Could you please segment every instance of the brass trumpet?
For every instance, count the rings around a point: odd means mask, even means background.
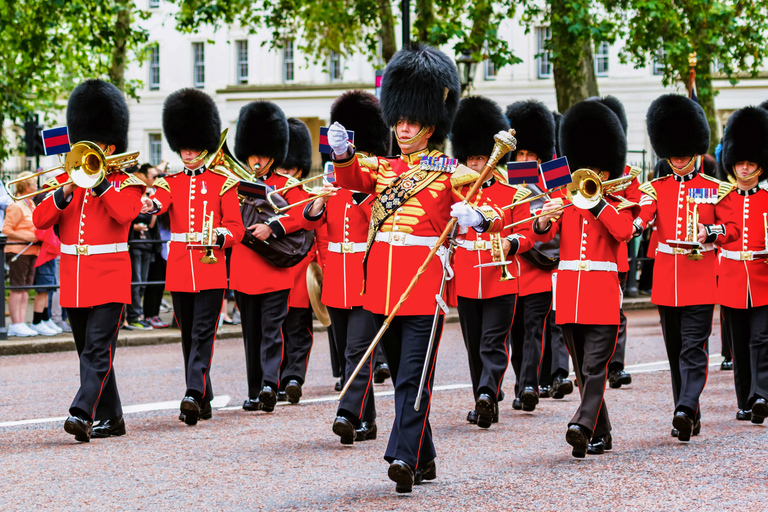
[[[503,252],[502,242],[500,233],[493,233],[491,236],[493,262],[498,264],[501,268],[501,276],[499,280],[501,282],[511,280],[516,278],[509,272],[509,270],[507,266],[509,262],[505,261],[505,255]]]
[[[699,220],[698,205],[694,203],[694,199],[690,196],[686,205],[688,226],[687,227],[687,235],[686,240],[694,244],[699,244],[691,248],[691,252],[687,255],[687,259],[695,261],[703,259],[703,256],[700,251],[701,247],[698,240],[698,226]]]
[[[305,189],[311,196],[300,201],[280,207],[275,204],[272,198],[274,195],[301,186],[316,180],[324,178],[327,174],[324,173],[293,183],[267,193],[267,200],[272,206],[276,213],[282,213],[296,206],[302,205],[324,196],[330,195],[333,191],[329,191],[321,193],[314,193]]]
[[[203,257],[201,257],[200,262],[206,264],[212,264],[217,263],[218,260],[213,253],[213,249],[215,240],[214,225],[214,212],[212,211],[206,215],[207,207],[207,201],[204,201],[202,239],[202,245],[205,249],[205,253]]]
[[[22,181],[31,179],[52,171],[63,169],[69,176],[68,180],[53,186],[45,186],[34,192],[20,196],[15,195],[9,192],[9,196],[16,201],[21,200],[41,194],[49,192],[68,184],[73,184],[79,187],[88,189],[97,186],[108,174],[137,165],[139,152],[124,153],[116,155],[106,156],[96,143],[88,141],[82,141],[74,144],[62,163],[56,167],[35,173],[25,178],[12,180],[7,183],[9,191],[13,188],[9,186]]]

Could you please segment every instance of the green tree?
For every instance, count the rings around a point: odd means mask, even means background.
[[[622,57],[634,63],[636,67],[646,67],[653,58],[663,65],[662,81],[665,86],[681,82],[687,84],[690,76],[689,55],[695,52],[697,57],[696,72],[697,97],[707,116],[712,134],[710,148],[712,153],[719,140],[715,104],[716,92],[713,85],[713,76],[726,76],[734,85],[740,77],[756,76],[764,60],[768,55],[768,0],[621,0],[610,3],[609,7],[623,13],[626,42]]]

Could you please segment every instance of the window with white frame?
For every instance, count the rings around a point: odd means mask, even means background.
[[[159,165],[162,160],[162,135],[159,133],[149,133],[149,163],[154,166]]]
[[[193,56],[194,60],[193,71],[193,85],[197,88],[204,88],[205,84],[205,62],[204,43],[200,42],[201,43],[193,43]]]
[[[329,62],[329,73],[331,81],[340,81],[342,78],[342,68],[341,55],[335,51],[331,51]]]
[[[248,60],[248,40],[238,40],[236,43],[236,58],[237,80],[237,84],[247,84],[249,75]]]
[[[150,9],[155,8],[159,8],[160,2],[160,0],[149,0],[149,4],[148,6]]]
[[[663,75],[665,69],[666,51],[662,48],[657,54],[653,62],[653,75]]]
[[[286,40],[283,49],[283,82],[292,82],[294,79],[294,44],[293,40]]]
[[[596,76],[607,76],[609,71],[609,60],[610,46],[608,42],[603,41],[597,44],[595,49],[594,60],[595,72]]]
[[[155,44],[149,48],[149,90],[154,91],[160,89],[160,66],[159,45]]]
[[[536,27],[537,47],[538,78],[550,78],[552,75],[552,65],[550,62],[550,57],[551,53],[546,48],[547,41],[551,38],[551,27]]]
[[[498,74],[498,70],[497,68],[490,58],[486,58],[484,62],[484,76],[485,80],[495,80]]]

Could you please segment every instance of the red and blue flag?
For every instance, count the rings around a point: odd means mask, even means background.
[[[42,130],[42,135],[45,155],[48,156],[71,152],[71,147],[69,141],[67,126]]]
[[[323,154],[331,154],[331,148],[328,143],[328,127],[321,127],[320,130],[319,148],[319,152]],[[354,143],[354,131],[347,130],[348,140],[350,143]]]
[[[508,176],[507,180],[509,184],[534,184],[538,182],[539,176],[539,167],[537,161],[516,161],[507,163],[507,172]]]
[[[549,189],[565,185],[572,182],[572,179],[566,156],[564,156],[548,162],[540,164],[545,188]]]

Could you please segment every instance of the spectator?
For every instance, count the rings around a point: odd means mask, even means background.
[[[36,230],[36,236],[42,243],[35,265],[34,285],[39,286],[57,285],[57,259],[60,254],[60,241],[51,227],[45,230]],[[49,292],[54,290],[47,288],[36,288],[36,295],[34,300],[32,329],[40,332],[41,326],[56,334],[62,333],[63,329],[53,322],[49,315]]]
[[[129,235],[129,246],[132,268],[132,282],[147,282],[149,267],[153,257],[154,244],[151,243],[150,229],[155,227],[156,220],[154,216],[149,214],[140,214],[133,222]],[[145,330],[152,329],[151,325],[145,321],[142,306],[142,299],[145,289],[145,285],[137,286],[133,285],[131,290],[132,302],[127,308],[127,329],[140,329]],[[154,177],[150,180],[151,164],[142,164],[133,174],[145,183],[148,188],[152,187]]]
[[[155,328],[166,328],[171,326],[159,317],[164,289],[164,285],[147,285],[144,296],[144,308],[145,321]],[[147,281],[164,281],[166,273],[166,262],[168,254],[167,244],[154,243],[152,247],[153,251],[153,258],[150,264]],[[148,231],[152,240],[170,240],[170,224],[168,212],[155,217],[154,226]],[[157,174],[160,170],[156,168],[151,168],[149,176],[153,183],[155,178],[164,177],[165,173]],[[146,192],[151,194],[151,189]]]
[[[0,181],[0,225],[3,223],[7,207],[14,202],[13,201],[8,192],[5,186],[5,182]]]
[[[29,198],[11,204],[7,207],[6,214],[3,224],[3,232],[8,238],[8,242],[24,242],[28,245],[5,245],[6,261],[9,267],[10,286],[32,286],[35,272],[34,265],[39,251],[32,214],[36,204]],[[9,310],[12,322],[8,330],[8,336],[34,336],[38,334],[54,334],[47,329],[35,330],[24,322],[28,300],[28,290],[11,290],[9,298]],[[24,195],[38,190],[35,179],[22,179],[31,176],[31,172],[26,171],[19,174],[20,181],[15,186],[16,195]]]

